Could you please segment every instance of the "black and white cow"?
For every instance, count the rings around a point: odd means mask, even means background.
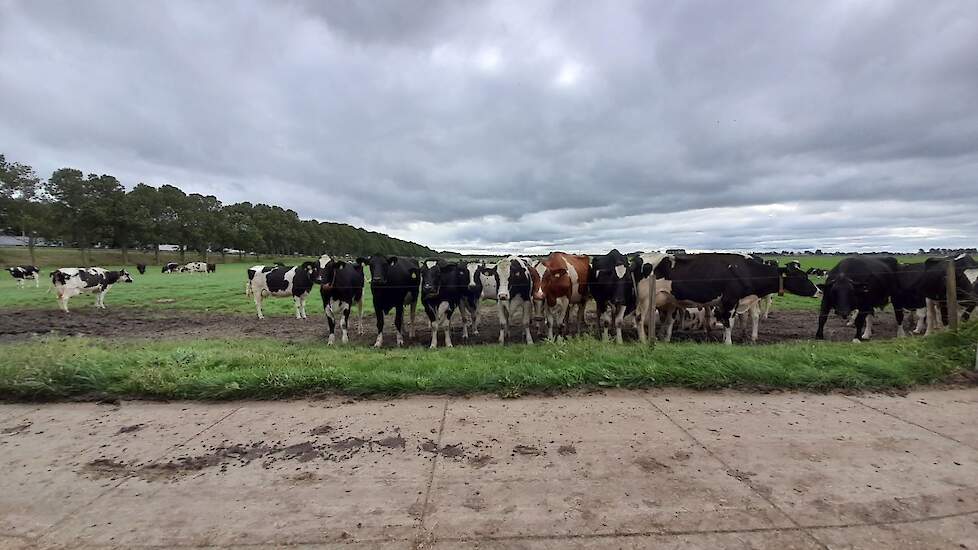
[[[812,267],[807,270],[806,273],[811,276],[822,277],[826,276],[828,271],[824,269]]]
[[[146,264],[142,263],[137,263],[136,266],[137,271],[141,274],[145,274],[146,268]]]
[[[360,304],[361,324],[360,331],[362,335],[362,299],[365,280],[361,259],[355,262],[349,262],[342,260],[327,260],[321,271],[321,281],[320,292],[329,329],[328,344],[332,345],[335,340],[335,329],[338,319],[341,332],[341,343],[348,343],[348,334],[349,318],[353,304]]]
[[[7,270],[17,282],[18,287],[22,288],[27,280],[33,279],[35,282],[35,288],[39,287],[39,269],[37,266],[29,265],[23,265],[7,268]]]
[[[468,289],[469,279],[469,272],[465,265],[455,262],[450,262],[443,260],[426,260],[421,267],[421,301],[425,312],[431,324],[431,341],[430,348],[435,349],[437,345],[437,335],[440,327],[445,333],[445,347],[453,347],[451,339],[451,317],[465,296]],[[467,326],[463,321],[463,338],[468,338]]]
[[[161,273],[173,273],[177,272],[180,268],[180,264],[173,262],[169,262],[163,265]]]
[[[485,295],[486,286],[483,281],[483,273],[486,268],[482,262],[470,262],[465,264],[467,282],[466,287],[459,305],[463,320],[463,333],[467,334],[470,325],[474,334],[479,334],[479,327],[481,303]],[[496,300],[495,291],[491,299]]]
[[[96,267],[89,268],[62,268],[55,270],[51,273],[51,279],[57,294],[59,306],[63,312],[68,313],[68,302],[71,297],[84,293],[92,293],[96,294],[95,308],[105,309],[104,298],[109,289],[118,282],[132,283],[133,280],[127,270],[111,271]]]
[[[635,283],[631,275],[628,258],[621,254],[616,248],[607,254],[592,257],[588,291],[595,301],[599,326],[605,340],[609,340],[609,329],[614,327],[616,343],[622,343],[622,326],[624,317],[634,311],[636,307]]]
[[[191,262],[179,267],[178,271],[182,273],[204,273],[208,272],[208,264],[205,262]]]
[[[540,282],[538,273],[533,267],[529,259],[515,256],[511,256],[500,260],[496,263],[494,276],[497,283],[497,304],[500,326],[499,343],[504,344],[508,332],[511,315],[518,309],[521,313],[526,342],[528,345],[533,343],[530,327],[533,303],[533,296],[539,289]]]
[[[717,306],[717,316],[724,329],[724,343],[732,344],[732,329],[738,310],[742,312],[753,311],[752,315],[756,317],[756,302],[762,297],[777,293],[782,294],[786,291],[800,296],[817,297],[821,292],[795,261],[784,267],[770,265],[739,254],[708,253],[675,256],[674,263],[662,262],[656,267],[656,276],[670,280],[672,296],[683,306]],[[757,339],[755,329],[751,339]]]
[[[420,283],[420,269],[417,261],[408,257],[374,255],[368,258],[359,258],[358,262],[367,263],[370,271],[370,286],[377,323],[378,336],[373,347],[381,347],[383,343],[383,331],[385,315],[389,313],[391,309],[395,310],[396,341],[398,346],[404,345],[402,333],[404,306],[410,304],[410,320],[409,337],[414,337],[414,323]]]
[[[908,310],[916,310],[919,317],[922,313],[926,324],[926,333],[929,334],[940,327],[946,326],[948,321],[947,297],[947,261],[954,261],[955,280],[958,299],[963,319],[967,320],[976,305],[976,296],[973,291],[975,282],[978,277],[978,263],[969,255],[960,255],[954,258],[929,258],[924,263],[902,264],[898,273],[899,297],[894,299],[895,305],[898,301]],[[921,328],[919,323],[915,333],[919,333]]]
[[[320,281],[320,271],[316,262],[305,262],[295,267],[278,267],[259,265],[247,269],[248,281],[246,285],[246,295],[254,297],[258,318],[263,320],[262,302],[265,297],[291,297],[295,300],[296,314],[297,319],[307,318],[305,307],[306,300],[314,284]]]
[[[857,312],[855,320],[856,333],[853,341],[858,342],[872,334],[865,331],[867,319],[877,309],[881,309],[892,300],[898,328],[897,335],[903,335],[902,323],[905,309],[915,304],[907,302],[906,292],[901,292],[900,277],[901,266],[894,257],[854,257],[844,259],[828,272],[824,286],[816,338],[824,340],[824,327],[830,313],[834,310],[842,319],[847,319],[853,312]],[[911,270],[903,270],[907,273]]]

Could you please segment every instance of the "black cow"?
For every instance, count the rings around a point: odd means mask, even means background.
[[[958,301],[963,309],[963,318],[968,319],[976,304],[973,284],[966,274],[969,270],[978,269],[978,263],[969,255],[961,255],[954,258],[928,258],[924,263],[907,264],[901,265],[898,274],[898,296],[894,298],[894,304],[901,303],[906,310],[927,308],[927,334],[937,327],[938,307],[942,326],[948,323],[947,296],[947,262],[953,260]],[[903,336],[902,327],[898,327],[898,335]]]
[[[178,272],[181,266],[175,262],[167,262],[162,268],[161,273],[173,273]]]
[[[206,272],[209,273],[215,273],[216,271],[216,264],[214,263],[207,263],[206,266]]]
[[[281,297],[292,297],[295,301],[297,319],[306,319],[305,303],[313,285],[321,281],[321,270],[316,262],[305,262],[297,267],[277,267],[258,265],[247,269],[248,282],[246,286],[246,295],[254,297],[258,318],[263,320],[262,304],[263,298],[268,296]]]
[[[478,334],[481,304],[486,287],[483,282],[483,274],[496,277],[495,269],[491,271],[480,262],[472,262],[465,264],[467,284],[459,305],[463,319],[463,337],[467,337],[468,327],[471,326],[473,334]],[[492,292],[491,299],[496,299],[496,293]]]
[[[780,267],[737,254],[708,253],[676,256],[674,263],[662,262],[656,267],[656,277],[668,279],[671,283],[671,293],[681,305],[706,306],[717,305],[717,316],[724,326],[724,342],[731,345],[733,319],[742,300],[755,296],[759,298],[777,293],[782,294],[786,291],[800,296],[817,297],[820,290],[808,277],[797,262],[789,262],[788,266]],[[670,331],[672,321],[667,319]]]
[[[588,283],[588,292],[595,300],[597,308],[598,323],[603,331],[604,340],[609,340],[609,327],[614,327],[616,341],[622,344],[622,325],[624,316],[635,310],[636,304],[635,286],[630,271],[628,259],[615,248],[607,254],[602,256],[594,256],[591,261],[591,271]]]
[[[453,347],[451,339],[451,318],[468,291],[469,273],[465,265],[455,262],[448,262],[444,260],[427,260],[421,268],[421,299],[424,310],[431,324],[431,349],[437,348],[437,335],[439,327],[444,330],[446,347]],[[467,328],[463,320],[463,338],[468,338]]]
[[[322,267],[320,292],[329,329],[328,344],[332,345],[335,340],[335,331],[336,321],[338,317],[341,330],[341,343],[348,343],[348,327],[352,304],[360,304],[361,322],[360,331],[362,335],[362,300],[365,281],[362,263],[359,261],[352,263],[341,260],[330,260]]]
[[[18,287],[23,287],[25,283],[25,280],[33,279],[35,282],[35,287],[39,287],[39,269],[37,266],[29,265],[23,265],[7,268],[7,270],[17,282]]]
[[[395,322],[397,345],[403,345],[402,331],[404,306],[410,304],[410,320],[409,337],[414,337],[414,320],[419,295],[420,271],[417,261],[406,257],[374,255],[368,258],[358,258],[357,262],[368,264],[371,277],[370,283],[377,324],[378,335],[373,347],[381,347],[383,342],[384,317],[393,308],[395,312]]]
[[[145,274],[146,268],[146,264],[142,263],[137,263],[136,266],[137,271],[141,274]]]
[[[858,312],[855,319],[856,334],[853,341],[861,341],[865,336],[866,318],[876,310],[882,308],[892,300],[898,328],[898,336],[902,333],[903,316],[905,309],[914,305],[905,291],[901,291],[900,277],[901,267],[894,257],[854,257],[844,259],[828,272],[824,286],[816,338],[824,340],[824,326],[832,310],[845,320],[853,311]],[[917,268],[903,270],[905,279],[913,279],[912,274]]]

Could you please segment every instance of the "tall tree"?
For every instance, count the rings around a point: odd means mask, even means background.
[[[8,163],[2,154],[0,156],[0,205],[3,215],[2,224],[15,230],[27,239],[29,253],[32,266],[37,264],[35,248],[37,238],[41,233],[50,234],[50,208],[49,199],[43,182],[36,174],[32,167],[18,163]]]
[[[163,242],[166,234],[167,222],[163,201],[157,189],[143,183],[138,183],[128,195],[128,203],[137,221],[135,241],[145,248],[151,246],[154,252],[154,263],[160,264],[159,254],[160,246]]]

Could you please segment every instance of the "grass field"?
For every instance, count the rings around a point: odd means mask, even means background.
[[[766,346],[734,347],[706,344],[667,344],[652,349],[642,344],[611,345],[585,338],[558,344],[465,347],[435,352],[420,349],[378,350],[252,340],[173,341],[158,343],[111,343],[79,338],[51,339],[6,346],[0,357],[0,397],[21,400],[107,397],[184,399],[284,398],[330,392],[358,395],[380,394],[493,392],[511,398],[525,393],[573,388],[680,386],[702,389],[728,387],[751,389],[782,388],[821,391],[834,389],[875,390],[902,388],[941,380],[974,362],[978,323],[969,323],[958,334],[944,333],[932,337],[861,344],[799,343]]]
[[[47,337],[4,345],[0,360],[0,397],[13,400],[113,397],[199,399],[278,398],[329,392],[354,394],[449,393],[493,392],[508,396],[578,387],[636,387],[677,386],[697,388],[784,388],[823,391],[837,388],[874,390],[906,387],[938,381],[973,364],[978,325],[971,323],[958,334],[861,344],[802,342],[757,346],[735,346],[695,343],[660,344],[653,350],[641,344],[610,345],[585,337],[560,344],[467,346],[434,352],[418,348],[374,350],[364,347],[327,348],[318,342],[226,338],[189,341],[102,340],[84,337],[61,338]],[[253,315],[254,303],[244,294],[245,270],[254,260],[219,265],[215,274],[161,274],[159,266],[151,266],[145,275],[134,274],[135,283],[116,285],[105,298],[109,308],[136,307]],[[45,276],[39,288],[18,289],[12,277],[0,278],[0,309],[56,309],[56,299]],[[777,299],[776,309],[818,309],[818,300],[787,296]],[[274,299],[265,302],[266,315],[293,316],[292,300]],[[831,268],[840,257],[796,257],[804,267]],[[92,308],[93,297],[86,295],[73,298],[71,308]],[[309,305],[310,315],[320,315],[319,297],[314,295]],[[77,263],[60,261],[44,266],[44,273],[57,266]],[[371,312],[370,293],[365,293],[365,309]],[[296,264],[303,259],[291,258],[285,263]]]

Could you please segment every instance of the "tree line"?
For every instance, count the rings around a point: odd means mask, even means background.
[[[128,250],[153,250],[158,264],[160,245],[177,245],[182,261],[188,251],[206,260],[209,253],[220,254],[224,262],[228,250],[261,255],[377,254],[415,256],[435,255],[435,251],[422,245],[344,224],[300,219],[295,211],[277,206],[244,202],[224,205],[216,196],[187,193],[172,185],[152,186],[140,183],[129,191],[112,175],[85,174],[74,168],[57,169],[46,181],[39,177],[31,166],[9,161],[0,153],[0,228],[26,237],[32,263],[36,263],[34,250],[39,238],[75,246],[80,250],[82,264],[90,265],[92,247],[110,247],[121,249],[124,263],[128,263]]]

